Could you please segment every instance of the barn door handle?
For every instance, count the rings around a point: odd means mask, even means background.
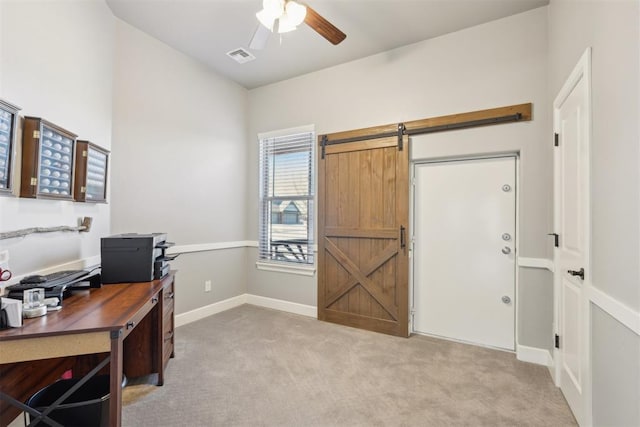
[[[406,246],[406,239],[405,234],[406,230],[404,226],[400,226],[400,246],[401,248],[405,248]]]

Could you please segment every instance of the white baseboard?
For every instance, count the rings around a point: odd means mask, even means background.
[[[520,345],[517,345],[516,350],[516,356],[518,360],[522,361],[536,364],[549,367],[553,365],[553,361],[551,353],[548,350],[544,349]]]
[[[317,317],[317,307],[276,299],[249,294],[243,294],[186,312],[175,316],[176,327],[182,326],[221,312],[240,306],[244,304],[249,304],[278,310],[315,318]]]
[[[310,317],[317,318],[317,307],[276,299],[260,296],[249,294],[245,294],[246,298],[246,303],[249,304],[278,310],[306,316]]]
[[[218,313],[240,306],[246,303],[246,293],[238,296],[221,301],[202,307],[183,313],[175,315],[175,326],[177,327],[185,325]]]
[[[556,361],[558,360],[559,354],[559,350],[554,348],[552,356],[551,364],[548,367],[550,374],[554,384],[556,387],[560,387],[560,384],[559,379],[556,374]]]

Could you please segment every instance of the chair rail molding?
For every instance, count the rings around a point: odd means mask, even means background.
[[[245,240],[243,241],[217,242],[181,245],[176,245],[167,250],[167,254],[179,254],[196,252],[222,250],[249,247],[258,247],[258,241]]]
[[[519,257],[518,258],[518,267],[533,268],[546,269],[552,272],[556,271],[555,270],[553,260],[545,258],[520,257]]]

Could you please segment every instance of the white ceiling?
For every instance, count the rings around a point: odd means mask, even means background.
[[[303,23],[296,31],[282,35],[272,34],[265,48],[259,51],[248,50],[248,45],[258,24],[255,13],[262,8],[262,0],[106,0],[116,16],[178,50],[202,62],[218,73],[250,89],[378,53],[546,5],[550,0],[305,0],[311,7],[348,35],[340,45],[334,46]],[[225,54],[240,47],[245,48],[256,56],[256,60],[239,65]]]

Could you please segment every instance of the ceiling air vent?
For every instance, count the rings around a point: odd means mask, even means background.
[[[233,50],[226,53],[226,55],[233,59],[237,62],[242,64],[253,60],[256,59],[252,54],[243,48],[238,48]]]

